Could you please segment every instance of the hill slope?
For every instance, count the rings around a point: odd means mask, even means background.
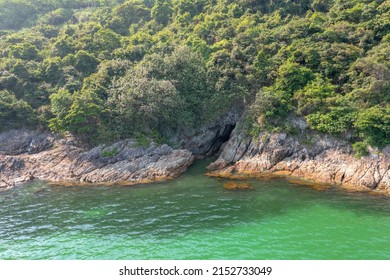
[[[58,132],[70,132],[85,141],[96,143],[122,139],[127,137],[152,138],[165,143],[179,131],[197,128],[213,121],[235,106],[246,108],[242,130],[256,137],[262,131],[286,131],[293,134],[299,132],[289,121],[297,117],[305,120],[309,129],[347,139],[354,144],[355,152],[359,155],[367,154],[367,145],[382,147],[390,144],[390,34],[390,1],[351,0],[347,1],[289,0],[280,1],[226,0],[146,0],[114,1],[0,0],[0,35],[0,130],[23,127],[43,127]]]

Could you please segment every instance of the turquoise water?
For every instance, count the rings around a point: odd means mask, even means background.
[[[228,181],[204,176],[206,162],[198,162],[181,177],[164,183],[126,187],[56,187],[37,183],[0,193],[0,259],[390,259],[390,198],[342,191],[336,188],[319,191],[306,186],[292,184],[281,179],[265,180],[246,180],[255,190],[245,191],[231,191],[223,189],[223,184]]]

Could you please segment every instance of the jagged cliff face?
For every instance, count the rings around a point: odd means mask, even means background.
[[[374,150],[370,156],[359,159],[354,156],[350,145],[346,142],[325,135],[309,135],[293,136],[282,133],[269,134],[265,132],[261,133],[256,139],[245,137],[236,131],[224,146],[218,159],[210,165],[211,175],[228,177],[237,174],[252,174],[264,172],[287,175],[308,179],[318,182],[340,185],[358,190],[373,190],[385,193],[390,193],[390,146],[376,154]]]
[[[0,158],[0,189],[9,188],[21,183],[36,179],[55,182],[64,181],[74,183],[84,182],[93,183],[117,183],[126,184],[147,183],[172,178],[181,175],[193,161],[194,157],[190,151],[181,149],[175,150],[167,145],[157,145],[153,143],[146,147],[139,147],[136,142],[130,139],[118,142],[112,145],[106,146],[102,145],[90,150],[79,148],[72,143],[64,140],[56,140],[54,136],[49,134],[42,136],[34,132],[24,131],[12,131],[1,135]]]

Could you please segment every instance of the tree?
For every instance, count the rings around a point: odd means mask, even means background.
[[[121,134],[128,135],[130,131],[139,131],[147,134],[154,130],[162,134],[166,134],[171,129],[177,128],[182,121],[184,116],[180,114],[182,103],[175,86],[169,80],[158,80],[145,77],[140,73],[131,72],[116,83],[111,91],[111,96],[108,101],[110,105],[111,117],[117,119],[117,129],[122,130]]]
[[[85,140],[92,136],[97,137],[100,129],[101,121],[100,119],[104,111],[102,100],[95,94],[89,91],[85,91],[83,92],[76,92],[72,97],[73,102],[64,118],[64,122],[66,126],[63,128],[66,130],[72,132],[81,137]],[[88,140],[93,143],[92,139]]]
[[[93,35],[93,50],[98,53],[101,52],[106,51],[113,52],[113,51],[121,46],[120,40],[120,36],[111,30],[106,28],[107,29],[101,29]]]
[[[71,19],[71,18],[73,15],[73,14],[72,10],[68,9],[60,8],[58,9],[53,11],[45,15],[43,19],[43,22],[51,25],[59,25],[64,23]]]
[[[88,76],[92,73],[96,71],[97,67],[99,64],[99,60],[97,59],[91,54],[85,51],[81,50],[76,53],[75,57],[75,61],[74,65],[75,69],[82,73],[84,76]]]
[[[13,94],[6,90],[0,90],[0,130],[5,129],[19,128],[25,126],[29,125],[34,124],[36,120],[34,116],[32,108],[26,102],[22,100],[18,100]]]
[[[53,84],[63,84],[64,82],[64,74],[62,68],[61,60],[59,57],[56,57],[45,60],[42,65],[44,69],[45,80]]]
[[[46,119],[53,119],[48,124],[58,131],[71,131],[80,136],[104,134],[104,139],[117,139],[141,132],[150,134],[152,130],[167,134],[201,126],[219,117],[233,107],[253,112],[253,123],[269,128],[286,129],[290,116],[299,115],[306,119],[311,129],[340,136],[347,136],[354,140],[384,146],[387,135],[385,120],[390,97],[389,1],[359,0],[347,1],[333,0],[120,0],[0,0],[0,91],[8,92],[3,112],[12,112],[13,104],[26,102],[33,109],[32,116],[41,115],[46,126]],[[19,123],[17,115],[11,113],[11,122]],[[94,128],[83,131],[82,125]]]
[[[360,111],[354,124],[355,127],[358,131],[360,136],[370,144],[375,146],[382,147],[390,144],[390,108],[389,104],[384,107],[377,105],[370,108]]]
[[[254,62],[255,71],[255,75],[258,80],[259,84],[260,84],[264,85],[267,81],[267,76],[269,75],[271,68],[272,64],[269,58],[264,52],[265,51],[260,50],[257,55]]]
[[[145,5],[143,1],[137,0],[131,0],[124,3],[113,8],[112,13],[113,14],[112,19],[108,22],[108,26],[113,30],[120,34],[124,35],[128,34],[129,30],[128,31],[130,24],[135,24],[141,21],[145,21],[146,22],[150,20],[150,12]]]
[[[313,0],[311,6],[315,11],[322,12],[327,12],[329,8],[330,4],[330,0]]]
[[[284,91],[290,94],[292,94],[296,91],[303,88],[308,82],[314,78],[314,74],[311,70],[292,61],[289,60],[279,67],[278,71],[278,75],[277,79],[275,83],[276,88]]]
[[[335,86],[332,85],[329,80],[324,80],[319,75],[316,79],[310,82],[302,89],[294,93],[298,104],[297,111],[300,114],[304,115],[308,115],[312,113],[321,112],[325,112],[329,102],[331,102],[331,98],[336,95],[335,90]]]
[[[203,58],[187,47],[178,47],[171,54],[161,55],[156,54],[145,57],[141,63],[114,84],[110,94],[109,100],[110,106],[117,118],[122,119],[121,123],[128,123],[134,125],[139,131],[143,127],[147,130],[156,129],[159,133],[164,134],[170,130],[184,126],[192,126],[202,120],[207,100],[210,96],[210,92],[208,87],[207,74]]]
[[[75,43],[72,37],[68,35],[65,35],[61,37],[58,37],[56,41],[50,46],[52,46],[51,51],[52,55],[55,56],[64,57],[69,54],[74,53],[75,49]]]
[[[256,95],[255,101],[253,103],[250,108],[250,115],[252,119],[254,126],[258,126],[263,127],[269,126],[278,121],[277,119],[285,116],[288,110],[284,105],[282,100],[278,97],[279,93],[275,93],[275,89],[271,88],[264,88],[259,91]]]
[[[306,116],[306,119],[310,127],[311,128],[317,130],[321,132],[333,134],[340,134],[346,131],[352,127],[352,124],[356,116],[355,112],[348,106],[337,106],[329,108],[327,113],[316,112],[312,114]]]
[[[14,45],[12,46],[11,47],[9,51],[9,55],[15,58],[17,58],[25,60],[34,60],[38,58],[38,51],[36,47],[30,43],[26,42],[22,42],[24,43]]]
[[[98,135],[101,124],[101,117],[104,112],[104,108],[102,100],[95,94],[89,91],[76,92],[72,94],[67,90],[59,90],[58,92],[50,96],[51,104],[51,111],[54,116],[49,122],[49,126],[53,131],[64,132],[69,131],[89,142],[88,136],[98,137]]]
[[[50,96],[51,106],[51,111],[55,117],[49,121],[49,128],[53,130],[54,131],[66,131],[67,125],[65,118],[68,113],[73,102],[73,98],[71,93],[67,90],[62,89],[57,92],[53,94]]]
[[[166,25],[170,19],[173,12],[173,8],[172,4],[170,0],[155,0],[155,3],[151,10],[151,17],[161,24]]]
[[[145,57],[135,70],[150,79],[167,80],[171,82],[184,102],[181,107],[177,109],[181,112],[183,121],[189,125],[193,125],[201,119],[198,117],[204,113],[204,103],[211,95],[205,61],[200,54],[194,52],[185,46],[175,48],[171,54],[161,55],[156,54]]]

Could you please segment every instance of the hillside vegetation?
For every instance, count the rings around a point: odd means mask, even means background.
[[[172,0],[132,0],[128,1],[86,0],[0,0],[0,130],[23,127],[40,127],[63,133],[67,131],[91,143],[111,141],[131,136],[167,139],[178,131],[198,127],[217,118],[237,104],[246,107],[246,131],[255,134],[263,130],[296,132],[289,121],[294,117],[304,118],[310,129],[349,139],[358,153],[364,154],[367,145],[381,147],[390,144],[390,1],[386,0]]]

